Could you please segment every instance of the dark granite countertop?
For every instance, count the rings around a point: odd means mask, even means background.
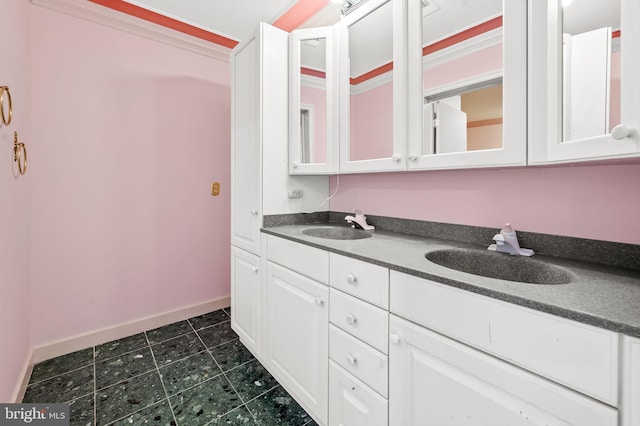
[[[292,225],[263,228],[262,232],[386,267],[401,272],[555,315],[635,337],[640,337],[640,271],[569,260],[557,257],[534,255],[532,259],[560,266],[570,271],[572,278],[570,283],[553,285],[523,283],[479,276],[461,272],[438,265],[426,259],[425,254],[439,249],[455,248],[485,250],[485,246],[433,238],[416,237],[406,234],[375,230],[371,238],[356,240],[335,240],[307,236],[301,232],[305,229],[322,225],[309,225]]]

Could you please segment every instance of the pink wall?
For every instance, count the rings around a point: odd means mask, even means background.
[[[612,165],[604,165],[465,170],[349,175],[340,175],[339,190],[329,204],[332,211],[350,211],[356,207],[368,214],[449,223],[499,228],[508,221],[518,230],[636,244],[640,244],[640,226],[637,219],[640,203],[637,186],[640,181],[640,164]],[[336,180],[333,176],[330,182],[330,191],[334,191]]]
[[[33,181],[31,226],[32,342],[34,346],[230,295],[229,276],[230,73],[229,64],[38,7],[31,7],[32,31],[31,60],[33,134],[30,169]],[[221,196],[214,198],[209,193],[213,181],[221,182]]]
[[[393,132],[393,86],[391,82],[350,97],[350,160],[355,160],[383,158],[392,156]]]
[[[428,90],[457,81],[464,80],[493,71],[498,71],[502,69],[502,45],[500,44],[477,51],[456,59],[431,67],[424,71],[423,76],[423,86],[425,90]]]
[[[326,131],[327,119],[326,114],[327,110],[326,103],[326,90],[301,85],[300,92],[300,102],[303,104],[313,105],[314,109],[314,153],[313,162],[318,163],[324,163],[326,160]]]
[[[29,289],[29,226],[30,192],[32,174],[30,168],[26,175],[17,178],[12,156],[13,134],[16,130],[22,142],[26,142],[31,160],[32,150],[32,142],[30,128],[30,107],[28,76],[29,72],[29,2],[22,0],[3,0],[0,5],[0,85],[9,86],[13,102],[13,119],[8,127],[0,126],[0,394],[0,402],[9,402],[16,386],[22,379],[23,368],[28,360],[30,352]]]

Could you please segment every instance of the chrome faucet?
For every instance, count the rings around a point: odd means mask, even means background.
[[[355,216],[348,215],[344,218],[350,225],[351,223],[352,228],[358,227],[365,230],[370,231],[374,230],[376,227],[367,224],[366,217],[361,210],[354,208]]]
[[[488,250],[506,253],[513,255],[527,256],[531,256],[535,253],[533,250],[529,249],[520,248],[516,233],[512,228],[509,223],[506,223],[499,233],[492,237],[496,244],[491,244],[488,248]]]

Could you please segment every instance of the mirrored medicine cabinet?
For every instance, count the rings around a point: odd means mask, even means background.
[[[462,3],[455,0],[409,0],[408,47],[409,51],[408,86],[409,118],[408,170],[477,167],[526,164],[526,1],[482,0]]]
[[[340,106],[340,173],[404,170],[406,166],[406,142],[407,136],[405,95],[406,91],[406,56],[403,42],[404,38],[406,10],[406,0],[368,0],[344,17],[339,24]]]
[[[640,140],[638,133],[640,118],[640,32],[638,25],[640,18],[640,3],[636,0],[609,0],[605,2],[585,0],[547,0],[531,3],[529,52],[531,65],[530,80],[530,103],[529,162],[533,164],[622,157],[637,155],[640,150]]]
[[[290,35],[290,52],[289,129],[289,174],[334,174],[338,172],[339,144],[338,74],[336,56],[336,27],[320,27],[293,31]]]
[[[366,0],[331,29],[323,29],[327,41],[334,37],[333,54],[325,53],[327,121],[320,125],[315,105],[292,96],[291,161],[298,171],[315,169],[319,173],[357,173],[387,171],[512,166],[637,156],[640,152],[640,27],[640,3],[636,0],[523,0],[506,1],[500,0]],[[299,41],[317,38],[314,34],[292,37],[292,58],[300,57],[306,46]],[[300,91],[303,72],[297,62],[292,65],[292,89]],[[318,125],[326,130],[326,139],[317,132]]]

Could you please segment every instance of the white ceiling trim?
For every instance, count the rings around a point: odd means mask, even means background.
[[[85,0],[30,0],[32,4],[60,12],[92,22],[97,23],[179,48],[187,50],[228,63],[230,59],[230,49],[205,40],[200,39],[144,20]]]
[[[300,74],[300,85],[303,86],[317,89],[326,90],[326,79],[314,76],[304,74]]]
[[[486,48],[497,45],[502,43],[502,28],[500,27],[463,41],[430,54],[423,56],[423,70],[425,70],[467,55]]]

